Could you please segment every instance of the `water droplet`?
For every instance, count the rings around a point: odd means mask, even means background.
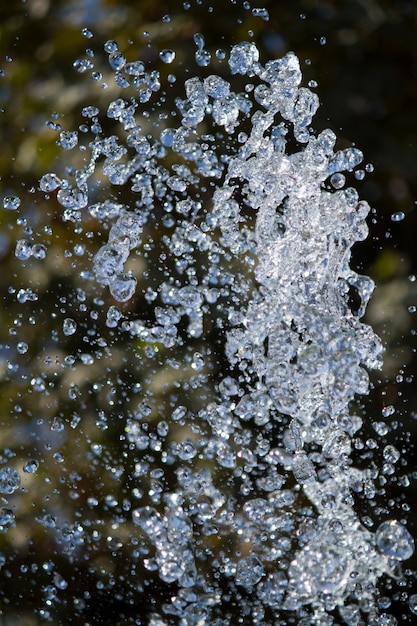
[[[401,455],[397,448],[394,448],[396,447],[392,445],[388,445],[384,447],[383,454],[385,460],[389,463],[395,463],[399,460]]]
[[[109,63],[112,69],[119,71],[120,70],[124,67],[126,63],[126,59],[124,55],[117,51],[113,51],[109,56]]]
[[[394,414],[395,412],[395,408],[393,405],[384,406],[381,412],[383,417],[385,418],[390,416]]]
[[[47,254],[47,250],[45,246],[42,244],[37,243],[32,246],[32,251],[31,253],[34,259],[42,260],[45,259]]]
[[[104,45],[104,50],[108,53],[113,53],[117,51],[118,49],[118,45],[116,41],[112,40],[108,40]]]
[[[74,334],[76,332],[77,328],[77,323],[71,318],[66,318],[63,322],[63,332],[65,336],[70,336]]]
[[[173,62],[175,58],[176,54],[174,50],[166,49],[159,52],[159,56],[162,61],[167,64],[169,64]]]
[[[233,47],[229,59],[229,66],[232,74],[246,74],[252,76],[259,60],[259,51],[253,43],[243,42]]]
[[[78,136],[77,132],[66,131],[62,131],[60,134],[60,141],[61,147],[65,150],[70,150],[74,148],[78,143]]]
[[[25,473],[32,474],[36,472],[39,466],[39,462],[33,459],[31,460],[26,462],[24,466],[23,465],[23,470]]]
[[[10,526],[14,526],[15,524],[15,517],[12,509],[6,507],[2,507],[0,510],[0,532],[5,532],[6,529],[3,527]]]
[[[40,179],[39,184],[41,190],[48,193],[56,189],[61,186],[61,181],[56,174],[50,173],[51,174],[46,174]]]
[[[409,606],[412,613],[417,615],[417,594],[412,594],[409,598]]]
[[[19,473],[13,468],[9,467],[5,467],[0,470],[0,493],[5,494],[11,494],[15,492],[19,488],[21,480]]]
[[[25,239],[21,239],[16,242],[15,252],[15,256],[20,260],[25,260],[29,259],[32,253],[32,247],[30,243]]]
[[[61,432],[64,430],[65,426],[63,421],[61,417],[57,416],[53,418],[51,425],[51,431],[56,432]]]
[[[94,65],[91,59],[78,59],[73,62],[73,67],[80,73],[84,73],[89,70],[93,69]],[[60,126],[59,125],[55,125],[55,130],[59,130]]]
[[[3,200],[3,207],[8,210],[16,210],[20,207],[21,202],[20,198],[16,196],[6,196]]]
[[[137,282],[136,279],[128,274],[121,273],[114,278],[110,283],[110,292],[114,299],[120,302],[125,302],[129,300],[134,296],[136,289]]]
[[[252,15],[255,17],[259,17],[263,19],[265,21],[269,21],[269,13],[267,9],[265,8],[253,8],[252,11]]]
[[[414,540],[404,525],[403,525],[396,520],[391,520],[381,524],[378,528],[375,534],[375,542],[380,551],[385,555],[396,560],[406,560],[410,558],[414,551]]]
[[[405,218],[405,213],[403,212],[396,212],[391,215],[391,220],[394,222],[399,222],[404,220]]]

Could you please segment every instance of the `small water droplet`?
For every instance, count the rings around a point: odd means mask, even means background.
[[[23,467],[23,471],[26,473],[30,474],[35,473],[39,466],[39,464],[37,460],[31,459],[33,460],[27,461]]]
[[[126,59],[124,55],[117,51],[113,51],[109,56],[109,63],[112,69],[119,71],[120,70],[124,67],[126,63]]]
[[[78,136],[77,132],[67,131],[62,131],[60,134],[60,141],[61,147],[65,150],[70,150],[76,146],[78,142]]]
[[[63,420],[59,417],[57,416],[53,418],[51,426],[51,431],[56,432],[61,432],[64,430],[65,426]]]
[[[76,332],[77,328],[77,323],[71,318],[66,318],[63,322],[63,331],[64,335],[69,336],[73,335]]]
[[[159,52],[159,56],[162,61],[167,64],[169,64],[173,62],[175,58],[176,54],[174,50],[166,49]]]
[[[104,50],[108,53],[113,53],[117,51],[118,49],[118,45],[116,41],[112,40],[108,40],[104,45]]]
[[[32,253],[32,247],[30,243],[25,239],[21,239],[16,242],[15,252],[15,256],[20,260],[25,260],[29,259]]]
[[[16,196],[6,196],[3,200],[3,207],[8,210],[16,210],[20,207],[21,202],[20,198]]]
[[[405,218],[405,213],[400,211],[400,212],[393,213],[391,216],[391,220],[394,222],[399,222],[404,220]]]
[[[253,8],[252,11],[252,15],[255,17],[259,17],[263,19],[265,21],[269,21],[269,13],[267,9],[265,8]]]
[[[28,350],[28,344],[24,342],[19,342],[17,345],[17,352],[20,354],[25,354]]]

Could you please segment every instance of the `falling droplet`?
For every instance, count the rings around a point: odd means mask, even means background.
[[[166,49],[159,52],[159,56],[162,61],[167,64],[171,64],[174,60],[176,56],[176,55],[175,51],[168,49]]]
[[[21,202],[20,198],[16,196],[6,196],[3,200],[3,207],[8,210],[16,210],[20,207]]]
[[[66,318],[63,323],[63,331],[64,335],[69,336],[73,335],[76,331],[77,329],[77,325],[75,321],[71,318]]]
[[[393,213],[391,216],[391,220],[394,222],[399,222],[404,220],[405,218],[405,213],[400,211],[400,212]]]
[[[391,520],[381,524],[376,531],[375,537],[376,545],[383,554],[396,560],[406,560],[410,558],[414,551],[414,540],[406,528],[396,520]]]

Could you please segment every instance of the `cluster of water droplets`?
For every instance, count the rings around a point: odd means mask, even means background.
[[[310,124],[319,105],[317,94],[303,86],[298,58],[292,53],[262,65],[255,44],[246,41],[232,47],[228,60],[230,80],[215,74],[186,79],[184,98],[176,100],[176,111],[151,128],[151,114],[143,108],[161,89],[161,77],[140,61],[128,62],[114,41],[104,47],[118,88],[135,91],[134,97],[119,97],[108,104],[106,116],[112,124],[112,134],[105,133],[101,110],[94,106],[84,107],[81,131],[62,130],[58,138],[63,151],[79,149],[84,161],[65,176],[50,172],[40,179],[40,189],[62,207],[61,219],[80,233],[84,224],[96,219],[107,231],[83,278],[102,297],[107,288],[115,302],[107,308],[105,326],[139,346],[150,363],[161,350],[185,395],[201,395],[198,403],[171,399],[169,415],[155,425],[146,419],[153,409],[150,389],[140,397],[135,415],[123,414],[127,458],[133,459],[132,498],[126,497],[117,526],[124,526],[146,575],[157,574],[163,583],[176,585],[176,594],[159,610],[136,624],[229,624],[221,612],[232,594],[243,597],[253,624],[295,615],[298,624],[395,624],[393,619],[378,610],[376,586],[382,574],[398,575],[398,564],[413,554],[413,540],[400,520],[386,519],[373,530],[362,524],[355,507],[355,493],[372,500],[378,473],[375,467],[357,470],[351,460],[352,442],[363,422],[350,408],[355,396],[368,393],[368,370],[381,367],[382,345],[372,329],[360,321],[373,288],[372,280],[353,271],[349,265],[351,247],[366,237],[369,207],[345,181],[343,172],[352,172],[363,160],[357,148],[335,150],[336,136],[330,129],[314,134]],[[210,323],[223,333],[226,371],[216,367],[216,357],[202,341]],[[149,234],[161,223],[160,264],[149,283],[140,262],[156,244]],[[20,474],[8,465],[0,470],[0,492],[8,496],[20,488]],[[15,254],[20,261],[47,256],[45,246],[18,239]],[[153,308],[153,320],[117,305],[136,299],[140,284],[145,304]],[[69,530],[72,556],[87,539],[88,529],[75,525]],[[208,68],[211,58],[201,35],[195,37],[197,65]],[[65,336],[77,335],[77,322],[66,316],[61,325]],[[62,530],[58,518],[47,514],[38,520],[46,528]],[[13,521],[13,510],[3,507],[0,519],[3,529]],[[117,188],[130,190],[130,203],[116,202]],[[101,411],[96,422],[98,431],[108,429],[107,414]],[[399,452],[392,446],[384,452],[387,462],[396,463]],[[81,72],[95,69],[88,58],[75,64]],[[191,346],[182,364],[174,355],[187,344]],[[91,458],[101,457],[102,444],[92,443]],[[109,537],[115,555],[125,540]],[[172,64],[176,54],[165,49],[160,58]],[[20,203],[9,196],[4,208],[16,210]],[[46,387],[38,376],[31,386],[41,393]],[[37,461],[27,461],[25,473],[37,472]],[[50,428],[57,433],[65,428],[59,417]],[[352,290],[360,304],[353,312],[350,307]],[[82,355],[81,364],[90,365],[92,356]],[[159,465],[153,466],[149,455],[159,456]],[[124,470],[114,468],[114,478],[119,480]],[[21,301],[34,300],[27,289]],[[99,502],[91,497],[87,505],[93,509]],[[68,355],[67,367],[74,367],[74,358]],[[180,381],[188,367],[193,375]],[[244,88],[233,90],[234,78]],[[115,506],[108,495],[107,508]]]

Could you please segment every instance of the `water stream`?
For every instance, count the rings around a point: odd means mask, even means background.
[[[366,466],[355,463],[363,418],[355,402],[369,391],[369,371],[382,367],[383,346],[371,327],[360,321],[375,285],[350,267],[351,246],[367,237],[369,206],[345,180],[354,172],[364,175],[362,152],[355,147],[338,150],[333,130],[314,131],[313,120],[320,101],[313,88],[303,86],[299,60],[293,52],[263,63],[256,45],[246,40],[213,57],[197,33],[195,63],[173,107],[168,97],[174,74],[164,77],[140,60],[128,61],[116,41],[107,41],[103,51],[112,73],[107,92],[90,56],[76,61],[76,68],[102,89],[101,105],[83,107],[78,128],[67,128],[57,115],[50,123],[62,152],[55,169],[44,174],[37,185],[51,219],[40,231],[34,218],[22,218],[19,197],[7,196],[3,210],[18,212],[14,262],[27,282],[9,287],[9,297],[22,305],[7,347],[8,378],[18,386],[9,427],[14,443],[3,452],[0,471],[1,529],[9,539],[1,563],[6,573],[18,565],[26,596],[21,606],[34,604],[33,587],[41,588],[42,604],[31,608],[36,620],[54,623],[107,624],[107,616],[96,617],[92,597],[106,604],[113,595],[120,609],[110,623],[148,625],[312,624],[389,625],[398,623],[380,600],[378,585],[382,578],[402,578],[401,564],[412,556],[415,542],[400,518],[363,515],[363,501],[373,502],[379,470],[371,456]],[[51,337],[40,337],[44,312],[51,298],[54,303]],[[392,445],[384,445],[383,460],[394,469],[401,453]],[[46,262],[55,268],[53,286],[43,291]],[[175,50],[161,50],[162,61],[175,68]],[[30,345],[43,340],[37,356],[29,359]],[[64,254],[56,244],[56,232],[66,239]],[[11,602],[20,607],[17,589]]]

